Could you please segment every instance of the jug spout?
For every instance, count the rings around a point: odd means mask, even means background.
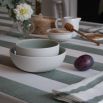
[[[81,20],[81,18],[72,18],[68,20],[68,23],[72,24],[75,30],[79,30],[79,24]],[[73,32],[73,36],[74,38],[77,34],[78,33]]]
[[[74,27],[74,29],[78,30],[79,28],[79,24],[81,20],[81,18],[74,18],[70,20],[70,22]]]
[[[81,18],[77,18],[77,21],[80,22],[81,20]]]
[[[81,19],[82,18],[76,18],[77,23],[80,23]]]

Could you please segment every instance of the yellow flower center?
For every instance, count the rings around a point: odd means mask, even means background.
[[[27,14],[28,12],[29,11],[25,8],[21,8],[23,9],[20,9],[20,14],[23,15]]]

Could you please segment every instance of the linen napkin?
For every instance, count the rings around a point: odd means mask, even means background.
[[[69,103],[103,103],[103,72],[95,76],[91,77],[90,77],[79,82],[74,84],[70,85],[67,87],[60,89],[53,90],[54,98],[60,101],[63,101]]]

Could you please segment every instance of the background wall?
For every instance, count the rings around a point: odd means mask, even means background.
[[[103,23],[103,0],[78,0],[78,16],[82,18],[83,21],[89,21],[94,22]]]
[[[42,0],[42,7],[41,11],[42,9],[42,14],[47,16],[51,16],[56,18],[61,17],[59,15],[61,11],[63,17],[64,16],[72,16],[76,17],[77,15],[77,0]],[[61,5],[61,8],[57,6],[60,6]],[[59,3],[60,5],[58,5]]]

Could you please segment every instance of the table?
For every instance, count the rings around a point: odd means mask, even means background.
[[[0,103],[60,103],[60,102],[53,99],[52,90],[58,88],[62,88],[74,83],[76,83],[86,78],[90,77],[99,73],[103,71],[103,44],[100,45],[102,46],[97,46],[93,43],[86,41],[83,40],[79,37],[74,38],[62,43],[61,42],[61,46],[66,48],[67,52],[65,59],[62,65],[54,70],[49,72],[41,73],[36,73],[38,74],[32,73],[28,73],[17,69],[12,62],[10,58],[9,51],[10,48],[16,45],[15,44],[15,43],[21,40],[15,32],[16,31],[12,31],[13,34],[16,34],[11,36],[10,33],[10,29],[13,23],[8,16],[6,10],[2,10],[4,11],[0,11]],[[74,68],[73,64],[75,59],[81,55],[84,55],[82,54],[87,54],[91,55],[94,59],[95,62],[92,68],[87,71],[83,72],[78,71]],[[39,38],[38,35],[34,35],[33,37],[35,38]],[[102,42],[103,43],[102,39],[100,42]],[[42,38],[44,37],[45,38],[43,35]]]

